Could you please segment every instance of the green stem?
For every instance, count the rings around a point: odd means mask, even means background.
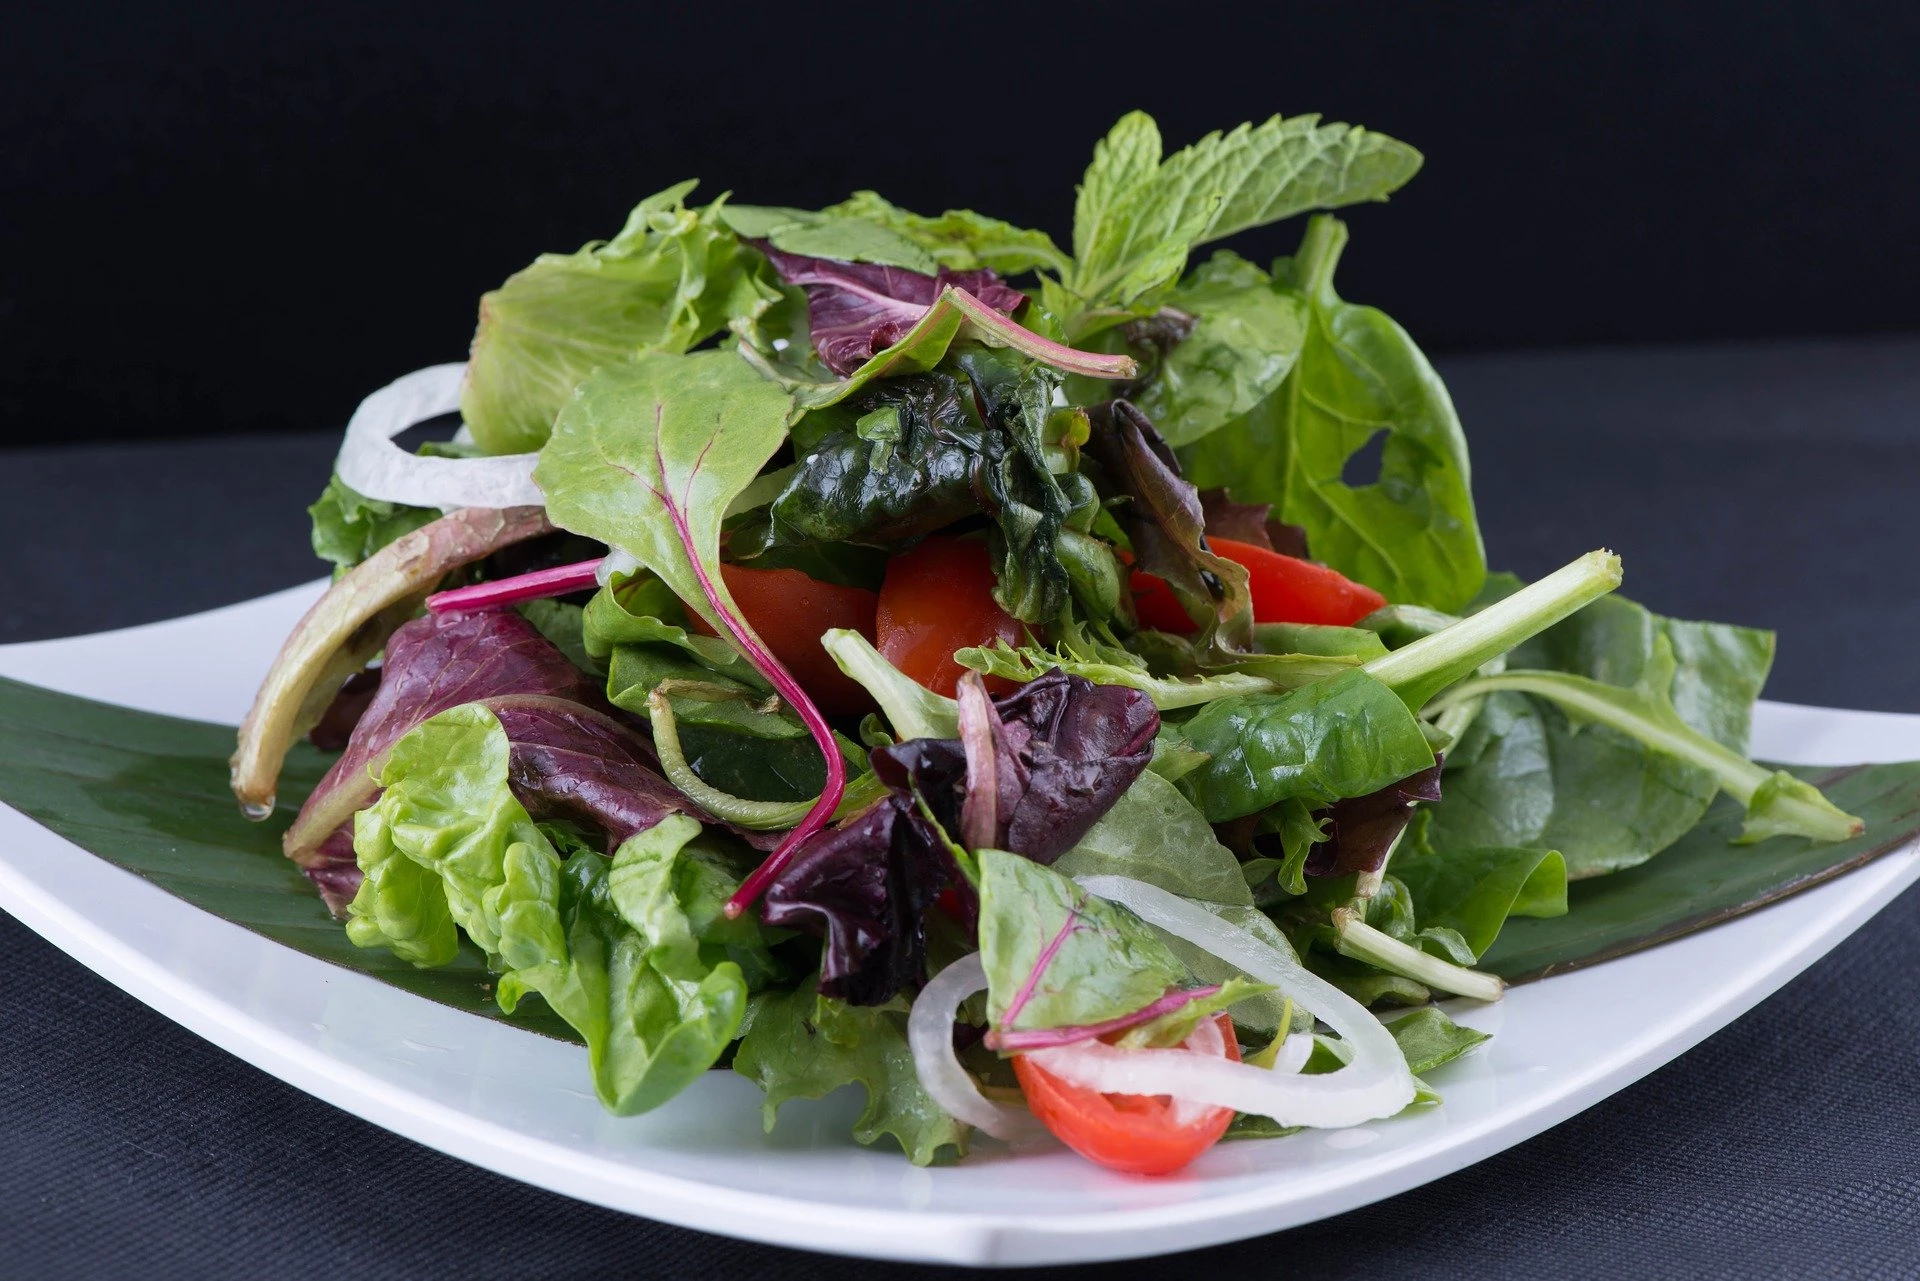
[[[649,709],[655,748],[665,777],[682,793],[716,819],[753,831],[776,831],[795,827],[809,814],[820,798],[794,802],[757,801],[735,796],[704,782],[687,761],[677,731],[677,723],[667,692],[657,687],[649,696]],[[833,816],[837,820],[862,810],[885,793],[885,787],[869,772],[850,781]]]
[[[1674,719],[1656,719],[1636,712],[1621,701],[1624,692],[1563,673],[1516,671],[1464,681],[1434,700],[1432,707],[1442,710],[1506,689],[1551,700],[1579,718],[1608,726],[1666,754],[1711,772],[1727,794],[1744,807],[1752,807],[1756,794],[1777,775],[1736,752]],[[1860,820],[1824,803],[1819,804],[1788,793],[1768,798],[1775,819],[1810,838],[1830,842],[1848,839],[1864,829]]]
[[[1298,287],[1309,297],[1326,305],[1338,300],[1333,293],[1332,280],[1340,258],[1349,238],[1347,227],[1341,220],[1330,215],[1320,214],[1309,219],[1301,244],[1293,259],[1293,271]]]
[[[1543,579],[1439,631],[1366,663],[1363,669],[1395,690],[1411,709],[1419,711],[1436,693],[1466,676],[1475,669],[1618,587],[1622,577],[1620,559],[1611,552],[1600,550],[1589,553]]]
[[[1489,1002],[1501,999],[1506,985],[1498,976],[1452,964],[1395,939],[1362,921],[1351,909],[1342,907],[1333,912],[1337,951],[1341,954],[1413,980],[1434,989]]]

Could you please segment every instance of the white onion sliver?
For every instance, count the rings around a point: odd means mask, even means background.
[[[981,1094],[953,1051],[953,1030],[960,1003],[988,986],[980,956],[976,952],[953,962],[927,984],[913,1003],[908,1022],[908,1040],[920,1082],[929,1095],[953,1117],[997,1138],[1012,1142],[1038,1137],[1044,1131],[1027,1111],[999,1106]]]
[[[412,506],[434,508],[544,506],[544,497],[531,478],[538,454],[532,453],[466,459],[421,457],[394,445],[392,438],[417,423],[457,410],[466,365],[454,363],[432,366],[407,374],[363,400],[351,418],[334,467],[345,485],[367,497]]]
[[[1035,1061],[1072,1083],[1110,1093],[1164,1094],[1267,1116],[1281,1124],[1342,1128],[1398,1113],[1415,1097],[1412,1077],[1390,1031],[1356,1002],[1304,968],[1296,958],[1219,919],[1200,906],[1144,882],[1120,876],[1086,876],[1077,880],[1089,892],[1123,905],[1143,919],[1202,948],[1256,980],[1270,984],[1333,1028],[1352,1051],[1350,1064],[1330,1073],[1309,1076],[1268,1070],[1173,1050],[1119,1050],[1094,1042],[1039,1051]]]

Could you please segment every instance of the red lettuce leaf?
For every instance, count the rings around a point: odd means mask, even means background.
[[[786,283],[806,289],[811,336],[816,350],[829,369],[843,377],[900,340],[924,315],[948,286],[964,289],[988,307],[1008,316],[1026,301],[1025,295],[1005,284],[989,269],[955,272],[943,268],[933,277],[894,266],[847,262],[787,253],[764,241],[754,241]]]
[[[1048,864],[1078,842],[1147,767],[1159,721],[1150,699],[1138,691],[1096,684],[1056,670],[992,704],[976,681],[971,689],[991,716],[990,766],[968,767],[979,758],[980,740],[918,739],[874,749],[869,762],[890,795],[845,825],[813,836],[766,889],[763,911],[766,923],[802,929],[824,938],[820,991],[856,1004],[880,1004],[921,984],[925,963],[925,911],[942,889],[953,885],[963,927],[971,929],[976,900],[949,847],[975,825],[984,803],[993,840],[966,840],[968,846],[989,844]]]
[[[1305,872],[1313,877],[1343,876],[1376,871],[1383,866],[1391,848],[1411,820],[1415,803],[1441,800],[1441,761],[1437,755],[1434,765],[1375,792],[1342,800],[1314,814],[1324,821],[1328,839],[1314,846],[1306,861]]]
[[[1227,488],[1215,488],[1199,492],[1206,534],[1211,538],[1222,538],[1245,543],[1301,559],[1308,559],[1306,532],[1303,527],[1286,523],[1270,515],[1270,503],[1243,504],[1233,501]]]

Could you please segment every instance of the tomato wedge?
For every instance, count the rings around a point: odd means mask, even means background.
[[[1209,538],[1208,544],[1215,553],[1247,568],[1256,623],[1298,623],[1349,626],[1387,603],[1380,593],[1325,566],[1236,540]],[[1137,614],[1143,626],[1181,634],[1197,630],[1163,579],[1139,570],[1132,572],[1130,582]]]
[[[759,569],[724,563],[721,574],[743,617],[825,714],[860,714],[875,706],[863,687],[844,675],[820,644],[822,633],[834,628],[850,628],[873,640],[878,599],[873,591],[821,582],[790,568]],[[703,618],[689,610],[691,629],[706,635],[714,634]]]
[[[1031,1061],[1030,1055],[1015,1055],[1011,1062],[1031,1112],[1060,1140],[1082,1156],[1111,1169],[1133,1174],[1166,1174],[1192,1162],[1222,1137],[1235,1115],[1231,1108],[1196,1109],[1183,1120],[1170,1097],[1105,1094],[1066,1082]],[[1225,1013],[1213,1016],[1222,1044],[1219,1054],[1236,1062],[1241,1059],[1230,1019]],[[1199,1053],[1192,1038],[1182,1047]]]
[[[985,544],[979,540],[932,535],[910,550],[890,560],[879,595],[876,618],[877,648],[898,670],[934,692],[952,697],[965,670],[952,656],[960,648],[989,645],[997,638],[1017,645],[1024,639],[1025,627],[997,604],[992,594],[996,581]],[[1008,682],[988,680],[988,689],[1003,692],[1012,687]]]

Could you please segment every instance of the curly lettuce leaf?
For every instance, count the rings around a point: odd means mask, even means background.
[[[905,1034],[906,1014],[893,1008],[851,1006],[821,995],[809,983],[791,991],[769,991],[754,998],[751,1018],[731,1067],[763,1090],[765,1128],[772,1132],[780,1107],[792,1099],[819,1099],[847,1085],[860,1085],[867,1101],[852,1131],[857,1142],[872,1145],[884,1135],[892,1136],[915,1165],[927,1165],[942,1157],[964,1155],[968,1130],[935,1102],[922,1087]]]
[[[688,180],[649,197],[635,207],[622,231],[607,243],[591,243],[574,254],[545,254],[482,298],[460,412],[478,445],[491,455],[536,450],[547,440],[556,415],[576,387],[597,368],[625,363],[646,352],[683,353],[736,322],[751,323],[783,298],[762,256],[741,242],[723,218],[724,198],[696,211],[684,203],[696,183]]]
[[[384,946],[417,965],[434,966],[452,960],[461,931],[490,956],[500,1008],[509,1014],[533,991],[586,1040],[596,1093],[609,1112],[627,1116],[660,1106],[714,1064],[736,1033],[745,1014],[749,986],[738,962],[720,957],[731,946],[759,947],[736,921],[725,937],[712,934],[718,916],[705,883],[713,865],[677,879],[676,867],[701,828],[688,815],[670,815],[624,842],[611,860],[577,847],[564,860],[509,788],[510,743],[498,719],[483,706],[467,705],[441,713],[396,743],[380,775],[382,799],[357,817],[355,840],[364,878],[349,910],[348,937],[362,947]]]
[[[440,518],[440,511],[371,499],[350,488],[335,474],[308,511],[312,524],[311,543],[316,556],[335,565],[336,576],[362,562],[389,543]]]

